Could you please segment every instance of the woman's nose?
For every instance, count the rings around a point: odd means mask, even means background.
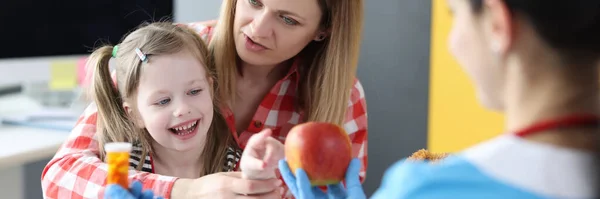
[[[250,35],[249,36],[253,38],[262,38],[269,37],[272,32],[272,23],[269,19],[269,16],[266,10],[262,12],[259,12],[255,15],[253,20],[250,25]]]

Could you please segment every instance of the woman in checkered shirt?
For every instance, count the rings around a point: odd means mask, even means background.
[[[345,128],[353,144],[353,155],[361,161],[360,177],[361,181],[365,178],[367,166],[367,111],[363,88],[355,76],[359,53],[363,15],[363,0],[332,1],[326,0],[293,1],[275,0],[231,0],[223,1],[219,23],[200,23],[182,24],[193,28],[209,43],[208,47],[212,58],[210,66],[216,71],[217,97],[223,101],[220,107],[236,143],[244,150],[251,136],[266,129],[270,129],[273,138],[283,142],[288,131],[296,124],[308,121],[323,121],[335,123]],[[45,168],[42,174],[42,190],[45,198],[101,198],[105,188],[106,165],[99,157],[99,145],[96,133],[97,115],[96,104],[91,104],[80,118],[68,139]],[[278,179],[260,180],[243,179],[240,172],[221,172],[194,179],[177,178],[146,172],[131,172],[129,180],[140,180],[145,188],[167,198],[183,198],[190,196],[217,198],[234,198],[249,194],[246,198],[280,195]],[[284,191],[286,196],[292,195]]]

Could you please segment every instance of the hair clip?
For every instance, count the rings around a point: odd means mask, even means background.
[[[117,45],[116,44],[113,48],[112,53],[112,57],[115,58],[117,57],[117,54],[119,46]]]
[[[135,51],[141,61],[144,62],[147,60],[147,56],[138,48],[135,48]]]

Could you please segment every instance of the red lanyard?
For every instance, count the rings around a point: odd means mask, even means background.
[[[544,131],[552,129],[561,128],[581,126],[598,126],[600,119],[598,115],[592,114],[574,114],[576,115],[571,115],[564,117],[547,120],[541,122],[535,123],[528,127],[516,132],[516,136],[523,137],[530,135],[538,133],[542,133]]]

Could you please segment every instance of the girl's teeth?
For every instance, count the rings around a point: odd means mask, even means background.
[[[188,130],[195,126],[197,123],[197,121],[196,121],[193,123],[183,127],[179,127],[175,128],[175,130],[180,131]]]

